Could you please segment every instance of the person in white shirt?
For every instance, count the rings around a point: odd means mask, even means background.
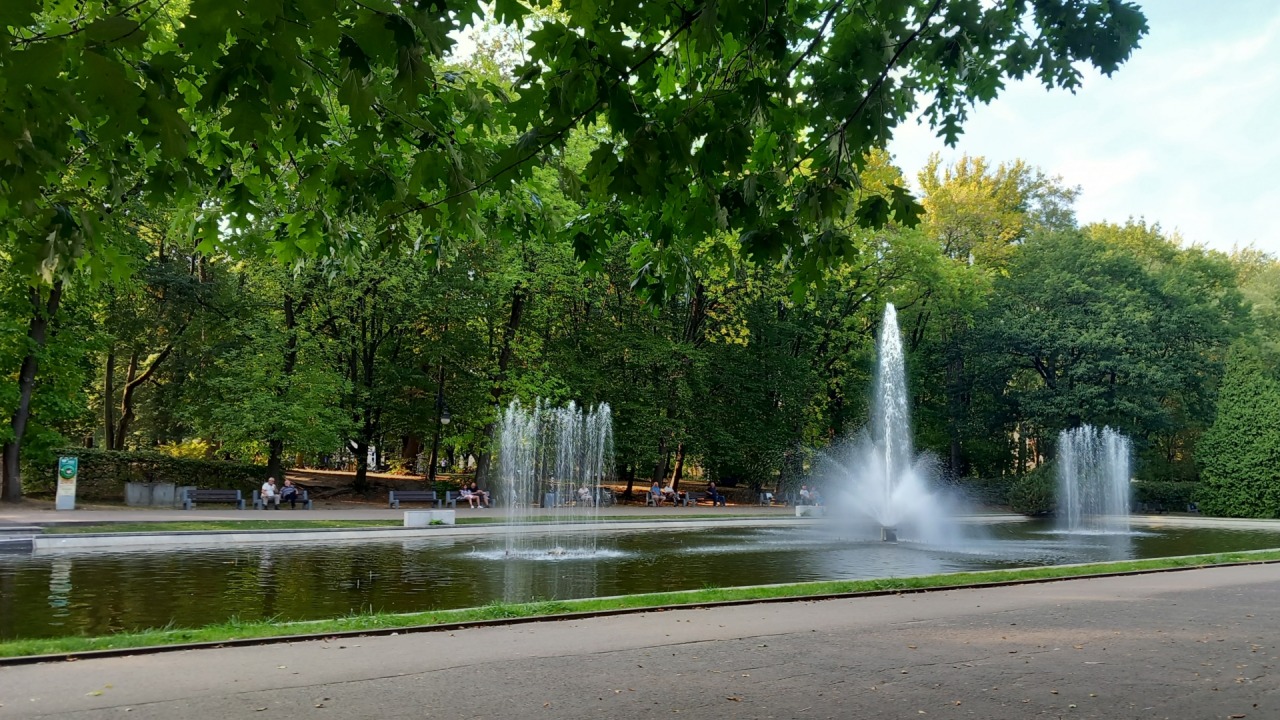
[[[261,487],[260,494],[264,510],[269,508],[270,505],[274,503],[276,509],[280,510],[280,496],[277,490],[276,481],[274,477],[269,477],[265,483]]]

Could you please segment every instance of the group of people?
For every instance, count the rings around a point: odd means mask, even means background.
[[[480,489],[474,480],[468,485],[464,484],[460,490],[459,499],[463,499],[467,501],[472,508],[483,507],[492,507],[491,495],[486,491]]]
[[[669,501],[673,505],[678,504],[685,499],[686,493],[682,492],[677,492],[669,482],[664,488],[655,480],[650,490],[650,492],[655,501],[655,505],[661,505],[663,501]]]
[[[291,509],[296,509],[296,504],[300,499],[299,489],[293,484],[291,480],[286,478],[282,487],[277,487],[275,477],[268,477],[261,487],[260,494],[264,511],[272,506],[279,511],[283,502],[289,503]]]
[[[799,492],[799,499],[798,504],[803,505],[823,505],[823,499],[816,486],[811,488],[805,485],[802,485]]]

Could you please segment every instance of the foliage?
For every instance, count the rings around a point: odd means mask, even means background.
[[[240,489],[247,499],[258,489],[266,475],[266,466],[233,463],[214,460],[182,458],[151,451],[107,451],[82,448],[63,448],[56,455],[79,457],[79,471],[76,496],[85,500],[121,500],[126,482],[164,483],[208,489]],[[27,489],[52,492],[56,476],[56,464],[52,463],[36,472],[26,474]]]
[[[1221,389],[1215,418],[1198,443],[1196,457],[1201,470],[1202,486],[1197,498],[1203,513],[1222,516],[1274,518],[1280,516],[1280,386],[1274,366],[1264,360],[1256,350],[1243,343],[1233,348]]]
[[[1056,507],[1057,484],[1053,468],[1047,465],[1042,465],[1016,479],[1009,488],[1007,503],[1011,511],[1028,515],[1044,515],[1052,513]]]
[[[1190,504],[1197,502],[1202,483],[1201,482],[1145,480],[1133,483],[1133,502],[1136,506],[1159,507],[1165,510],[1182,511]]]

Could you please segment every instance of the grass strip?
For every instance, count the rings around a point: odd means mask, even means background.
[[[520,603],[493,603],[479,607],[411,613],[368,613],[323,620],[301,621],[242,621],[237,619],[193,629],[164,628],[95,637],[78,636],[46,639],[22,639],[0,642],[0,658],[40,655],[59,655],[98,650],[114,650],[277,637],[291,635],[320,635],[426,627],[438,625],[525,618],[549,618],[572,613],[597,613],[735,602],[747,602],[875,592],[907,591],[987,584],[1062,579],[1100,574],[1191,568],[1246,562],[1280,561],[1280,550],[1263,550],[1074,565],[996,570],[881,579],[824,581],[782,585],[704,589],[601,598]]]

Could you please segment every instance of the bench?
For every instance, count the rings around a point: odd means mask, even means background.
[[[389,507],[393,509],[399,508],[400,502],[426,502],[438,507],[440,502],[436,491],[422,491],[418,490],[398,491],[392,490],[389,494]]]
[[[302,504],[306,510],[312,510],[312,501],[309,497],[308,491],[300,488],[297,502]],[[261,493],[255,494],[253,505],[254,509],[265,509]],[[284,506],[287,502],[281,497],[280,506]]]
[[[456,509],[458,500],[465,498],[461,491],[454,491],[450,490],[445,492],[445,498],[444,502],[445,506]],[[487,507],[492,507],[492,496],[490,496],[490,503]],[[485,507],[482,503],[481,507]]]
[[[240,490],[220,489],[205,489],[189,488],[183,499],[183,510],[191,510],[199,503],[234,503],[241,510],[245,509],[245,503]]]

